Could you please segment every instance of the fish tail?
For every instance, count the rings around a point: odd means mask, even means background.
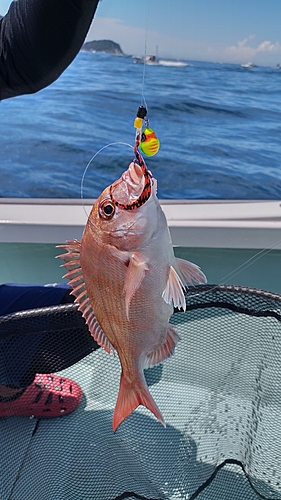
[[[161,423],[165,426],[165,422],[159,409],[152,397],[144,380],[140,380],[138,383],[134,382],[130,382],[127,380],[122,371],[120,381],[120,386],[112,423],[113,431],[115,432],[119,425],[140,405],[142,405],[149,409]]]

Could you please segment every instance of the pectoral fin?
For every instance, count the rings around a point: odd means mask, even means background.
[[[126,316],[129,321],[129,309],[132,298],[135,293],[141,284],[145,274],[145,272],[148,268],[147,264],[141,254],[135,253],[131,255],[126,275],[124,288],[125,296]]]
[[[166,303],[171,304],[173,303],[174,307],[176,307],[186,310],[186,303],[184,294],[182,289],[185,289],[185,285],[175,270],[171,265],[170,267],[169,274],[167,284],[162,296]]]
[[[205,275],[197,265],[186,260],[178,258],[176,258],[177,265],[180,272],[181,279],[184,283],[186,285],[187,284],[200,283],[206,283],[207,279]]]

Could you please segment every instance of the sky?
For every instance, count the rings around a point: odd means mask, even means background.
[[[277,62],[281,64],[281,0],[101,0],[93,23],[89,31],[86,41],[103,39],[110,39],[120,44],[124,53],[134,55],[155,54],[157,51],[160,58],[169,58],[221,62],[241,63],[252,62],[258,65],[276,66]],[[4,15],[10,4],[10,0],[0,0],[0,14]]]

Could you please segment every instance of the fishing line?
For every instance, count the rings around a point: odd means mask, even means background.
[[[148,1],[147,17],[146,24],[145,40],[144,45],[144,61],[143,66],[142,85],[142,103],[146,108],[147,110],[147,105],[144,93],[145,80],[146,68],[147,47],[148,31],[149,21],[149,17],[150,1]]]
[[[272,251],[278,247],[281,241],[280,239],[279,242],[278,242],[270,248],[268,249],[263,249],[258,252],[239,266],[236,268],[231,272],[224,276],[220,281],[227,279],[227,278],[236,276],[238,274],[252,265],[259,260],[264,256]]]
[[[144,61],[143,66],[142,85],[142,93],[141,91],[142,97],[142,103],[145,107],[148,111],[148,109],[144,93],[145,80],[146,72],[146,65],[147,49],[148,31],[150,12],[150,0],[148,0],[147,16],[146,25],[145,39],[144,46]]]
[[[131,144],[119,141],[117,142],[109,143],[98,150],[92,157],[85,168],[81,179],[80,188],[80,196],[82,203],[83,209],[87,217],[89,216],[89,215],[86,210],[84,202],[84,182],[86,174],[91,164],[100,153],[109,147],[116,145],[123,145],[130,147],[131,149],[135,149],[134,148]]]
[[[259,260],[266,255],[279,247],[281,243],[281,239],[279,240],[278,240],[276,244],[271,246],[269,249],[263,249],[258,252],[248,259],[246,261],[229,273],[221,278],[220,277],[219,283],[212,288],[208,290],[208,292],[216,290],[217,287],[224,284],[224,280],[231,278],[229,277],[234,277],[255,263]],[[198,295],[200,295],[205,293],[207,293],[203,291],[198,293]]]

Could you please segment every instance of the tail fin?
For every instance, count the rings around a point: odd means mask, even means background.
[[[125,378],[122,371],[121,375],[119,391],[112,423],[114,433],[118,427],[139,405],[143,405],[151,411],[161,423],[165,426],[165,422],[161,413],[150,393],[146,384],[145,380],[140,380],[139,383],[132,384]]]

